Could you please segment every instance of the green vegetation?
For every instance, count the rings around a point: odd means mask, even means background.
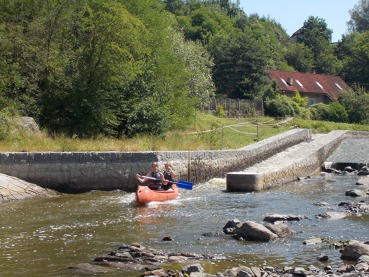
[[[236,0],[63,0],[1,0],[0,7],[0,139],[9,139],[7,118],[18,115],[33,117],[46,134],[66,140],[76,137],[88,140],[134,141],[137,136],[145,137],[141,143],[148,148],[161,148],[149,138],[170,138],[169,134],[182,133],[197,122],[196,114],[211,96],[251,99],[263,99],[267,116],[288,116],[354,123],[368,123],[369,54],[368,1],[360,1],[351,11],[350,32],[337,43],[331,43],[331,31],[323,18],[309,17],[291,39],[280,24],[271,19],[248,13],[240,8]],[[296,70],[310,73],[337,74],[354,88],[354,92],[343,96],[334,104],[306,109],[303,104],[307,102],[297,95],[291,101],[277,91],[275,84],[266,83],[265,69]],[[228,143],[213,134],[204,139],[212,149]],[[72,148],[65,143],[61,150]],[[217,131],[219,126],[209,126]]]
[[[0,142],[0,151],[6,152],[10,152],[14,151],[18,152],[49,151],[64,152],[73,151],[145,151],[176,150],[237,149],[253,143],[258,140],[267,138],[297,127],[310,129],[317,133],[325,133],[335,130],[346,130],[365,131],[369,132],[369,126],[365,125],[336,123],[332,122],[295,119],[283,124],[278,125],[279,121],[269,117],[256,118],[230,119],[218,117],[207,114],[197,113],[195,121],[186,130],[169,132],[164,135],[141,135],[133,138],[121,139],[117,139],[102,137],[91,139],[87,139],[75,137],[60,136],[52,137],[43,132],[39,134],[30,134],[19,129],[10,126],[11,130]]]

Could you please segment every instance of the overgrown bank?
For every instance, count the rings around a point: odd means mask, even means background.
[[[369,125],[350,124],[298,119],[293,119],[289,120],[269,118],[265,117],[261,118],[245,118],[233,119],[221,118],[207,114],[197,113],[195,122],[185,130],[169,132],[162,136],[148,135],[143,135],[132,138],[120,139],[116,139],[104,137],[99,137],[92,139],[81,139],[76,136],[71,138],[64,136],[50,136],[43,132],[32,132],[13,125],[9,126],[3,134],[0,143],[0,151],[5,152],[56,152],[117,151],[121,152],[134,151],[209,150],[232,149],[237,149],[255,143],[255,141],[261,140],[284,132],[292,128],[302,128],[311,129],[313,133],[327,133],[333,130],[343,130],[364,131],[369,132]]]

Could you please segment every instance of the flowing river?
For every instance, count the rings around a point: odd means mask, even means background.
[[[225,260],[204,264],[206,271],[211,273],[222,272],[226,269],[237,265],[260,266],[267,265],[279,268],[286,266],[306,266],[312,264],[320,268],[328,264],[334,266],[342,265],[339,251],[325,244],[311,245],[302,244],[304,240],[313,237],[319,237],[336,241],[353,239],[368,240],[369,215],[351,217],[338,220],[317,219],[316,215],[328,211],[339,211],[338,204],[343,201],[360,201],[344,195],[346,190],[357,188],[356,184],[357,177],[333,177],[327,178],[316,178],[293,183],[259,193],[226,193],[224,180],[214,180],[208,183],[196,184],[193,190],[181,190],[177,200],[140,206],[136,206],[134,193],[119,191],[102,192],[94,191],[82,194],[67,194],[51,198],[41,198],[0,204],[0,252],[0,276],[78,276],[68,267],[83,263],[91,262],[94,258],[114,251],[121,245],[135,242],[168,252],[188,252],[200,254],[218,254],[224,256]],[[291,229],[301,232],[290,238],[267,243],[238,241],[229,236],[202,236],[208,232],[220,232],[229,219],[238,219],[242,222],[249,220],[261,223],[264,217],[275,213],[282,214],[307,216],[304,220],[287,223]],[[324,264],[316,259],[321,254],[327,254],[330,260]],[[171,236],[174,240],[169,242],[161,241],[165,236]],[[327,202],[329,206],[316,206],[316,202]],[[138,276],[137,271],[123,276]],[[173,264],[173,269],[180,269],[180,265]],[[118,270],[116,274],[122,276]]]

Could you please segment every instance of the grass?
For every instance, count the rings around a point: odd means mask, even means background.
[[[11,131],[4,139],[0,140],[0,151],[5,152],[58,152],[113,151],[125,152],[148,151],[185,150],[185,151],[198,150],[236,149],[256,142],[255,141],[267,138],[297,127],[311,129],[316,133],[327,133],[333,130],[346,130],[365,131],[369,132],[369,125],[348,124],[340,123],[295,119],[285,124],[277,125],[278,121],[274,119],[265,117],[236,119],[219,118],[208,114],[203,114],[199,113],[195,122],[184,131],[172,131],[161,137],[148,135],[127,139],[114,139],[110,138],[84,139],[72,138],[61,136],[54,138],[47,136],[44,132],[34,135],[18,131]]]

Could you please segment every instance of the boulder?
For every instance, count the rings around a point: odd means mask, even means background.
[[[192,275],[190,274],[194,272],[198,272],[200,273],[204,272],[204,270],[202,266],[200,265],[202,264],[190,264],[192,265],[187,265],[183,267],[182,268],[182,272],[187,273],[185,274]]]
[[[346,166],[344,169],[344,171],[350,172],[354,172],[356,170],[354,169],[350,166]]]
[[[317,238],[313,237],[315,238],[311,238],[304,240],[303,244],[309,245],[310,244],[318,244],[322,243],[322,239],[321,238]]]
[[[369,167],[367,166],[363,166],[365,167],[362,167],[359,171],[357,175],[361,176],[359,175],[365,175],[363,176],[368,175],[369,175]]]
[[[347,190],[345,193],[346,196],[359,197],[366,195],[366,193],[364,191],[356,189],[352,189],[354,190]]]
[[[302,216],[290,215],[284,215],[274,214],[272,215],[268,215],[262,220],[268,222],[273,223],[277,221],[299,221],[304,218]]]
[[[362,255],[369,255],[369,245],[359,241],[350,241],[350,242],[343,250],[341,257],[343,259],[349,260],[353,260],[355,261],[359,259]]]
[[[31,117],[20,117],[15,119],[14,120],[14,124],[17,129],[24,131],[29,134],[39,134],[41,133],[38,125],[35,120]]]
[[[369,176],[364,176],[366,177],[361,177],[356,183],[356,185],[369,185]]]
[[[267,223],[269,224],[265,224],[266,229],[267,228],[275,234],[280,238],[286,238],[290,237],[295,234],[295,232],[289,228],[289,226],[283,223],[273,224]]]
[[[240,220],[236,219],[231,219],[233,220],[229,220],[223,228],[223,229],[232,228],[238,228],[242,225],[241,224]]]
[[[325,212],[316,216],[319,218],[327,219],[331,219],[334,220],[338,219],[342,219],[346,217],[347,217],[348,214],[347,213],[335,212]]]
[[[240,228],[242,224],[241,223],[238,219],[235,219],[228,221],[224,227],[223,228],[223,232],[226,234],[234,234],[238,228]]]
[[[247,222],[243,223],[241,227],[237,230],[237,234],[248,239],[248,240],[257,241],[262,241],[266,242],[277,239],[279,237],[278,236],[263,225],[252,221],[245,221]]]
[[[369,255],[363,255],[359,257],[357,261],[359,263],[364,263],[369,264]]]

